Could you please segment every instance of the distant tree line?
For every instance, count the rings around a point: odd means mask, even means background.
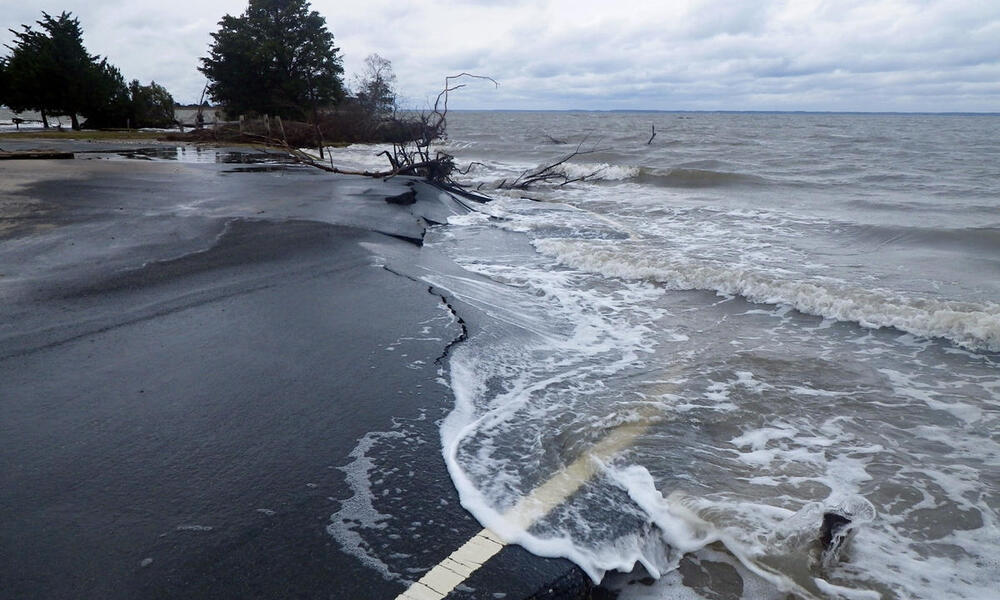
[[[390,61],[374,53],[366,58],[364,71],[353,79],[353,95],[344,84],[342,58],[323,16],[311,9],[307,0],[249,0],[246,10],[239,16],[224,15],[199,69],[207,78],[206,93],[232,116],[282,117],[287,120],[308,122],[319,140],[397,138],[402,127],[396,117],[395,75]],[[22,25],[20,31],[10,30],[15,36],[8,56],[0,58],[0,103],[18,112],[29,110],[40,112],[47,128],[49,116],[69,115],[74,129],[80,129],[79,114],[87,127],[164,127],[174,125],[174,100],[159,84],[141,85],[137,79],[127,84],[120,71],[104,57],[89,54],[83,44],[80,22],[66,11],[55,17],[44,12],[34,26]]]
[[[13,43],[5,46],[11,54],[0,59],[0,103],[17,112],[34,111],[41,113],[44,125],[48,127],[48,116],[69,115],[74,130],[82,128],[78,116],[84,117],[86,126],[96,128],[121,127],[168,127],[174,124],[174,100],[167,90],[154,82],[142,86],[137,79],[127,84],[120,71],[105,58],[89,54],[83,44],[81,27],[78,20],[66,11],[55,17],[43,12],[36,29],[28,25],[22,25],[22,31],[10,30],[15,36]]]

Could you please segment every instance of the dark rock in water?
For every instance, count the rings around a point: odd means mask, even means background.
[[[820,539],[824,552],[836,552],[843,541],[845,537],[842,533],[847,526],[851,524],[852,520],[837,512],[824,512],[820,533]]]
[[[388,196],[384,198],[387,203],[401,205],[413,205],[416,201],[416,192],[412,189],[411,189],[403,193],[393,196]]]

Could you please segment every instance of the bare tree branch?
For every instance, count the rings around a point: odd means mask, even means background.
[[[464,170],[456,169],[456,172],[462,175],[468,174],[471,170],[473,166],[488,166],[483,163],[476,161],[472,161],[474,162],[470,162]]]
[[[446,134],[447,114],[449,93],[465,87],[466,83],[452,84],[454,80],[465,78],[488,80],[498,87],[499,83],[490,77],[463,72],[459,74],[446,77],[444,87],[437,97],[430,113],[422,113],[418,121],[417,134],[411,140],[394,143],[391,156],[385,152],[393,168],[388,174],[379,176],[393,176],[398,174],[419,175],[440,183],[455,185],[450,178],[452,172],[455,168],[454,157],[438,150],[432,158],[430,148],[433,141],[444,138]]]
[[[602,167],[576,177],[571,177],[558,168],[576,157],[606,150],[607,149],[594,147],[583,151],[582,147],[588,138],[584,138],[577,146],[573,152],[550,164],[523,172],[510,183],[505,179],[498,185],[496,189],[519,189],[524,190],[539,184],[553,184],[559,186],[563,186],[576,182],[592,179],[604,171],[607,167]]]

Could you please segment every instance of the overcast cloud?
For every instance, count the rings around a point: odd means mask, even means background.
[[[369,53],[376,52],[392,61],[406,105],[420,107],[433,100],[446,75],[466,71],[492,76],[502,84],[498,90],[487,83],[472,84],[453,97],[453,108],[550,109],[819,110],[880,111],[1000,111],[1000,0],[771,1],[697,0],[660,1],[600,0],[475,1],[315,0],[311,6],[325,16],[342,54],[349,81]],[[129,79],[154,80],[166,86],[179,102],[196,102],[206,81],[196,69],[223,14],[241,14],[247,0],[128,0],[2,1],[0,44],[12,41],[7,28],[35,21],[44,10],[54,15],[67,9],[80,19],[89,51],[107,56]]]

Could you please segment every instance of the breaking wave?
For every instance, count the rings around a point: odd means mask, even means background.
[[[841,321],[854,322],[868,328],[890,327],[920,336],[944,338],[966,348],[1000,351],[1000,304],[964,302],[909,297],[875,289],[861,289],[833,280],[804,280],[786,279],[777,274],[721,262],[626,252],[625,246],[566,239],[535,240],[536,248],[570,267],[613,277],[653,280],[675,290],[708,290],[727,295],[738,295],[756,303],[788,305],[803,313]]]
[[[665,170],[644,170],[638,174],[637,181],[641,183],[666,187],[698,188],[749,185],[763,185],[769,183],[766,178],[754,175],[714,170],[678,167]]]
[[[640,173],[639,167],[629,166],[614,165],[606,163],[577,163],[569,162],[560,166],[560,171],[571,179],[582,177],[592,180],[617,181],[621,181],[631,179],[637,177]]]
[[[568,131],[566,139],[581,139],[600,118],[612,150],[578,156],[562,166],[567,177],[588,175],[586,182],[522,194],[499,192],[495,201],[435,232],[427,246],[450,255],[476,276],[428,282],[485,315],[448,362],[456,408],[441,425],[444,456],[464,505],[481,523],[538,555],[569,557],[597,581],[608,570],[631,571],[622,581],[660,575],[660,583],[624,589],[621,598],[707,597],[800,598],[985,598],[995,579],[997,412],[996,356],[956,348],[1000,351],[1000,305],[996,297],[997,233],[993,130],[969,121],[962,144],[937,143],[955,122],[936,121],[922,148],[902,139],[888,162],[884,139],[872,153],[861,142],[882,134],[896,141],[900,121],[842,117],[672,116],[653,145],[645,144],[649,116],[581,118],[561,115],[523,116],[527,124],[512,137],[507,116],[485,136],[480,115],[468,119],[475,136],[473,183],[486,186],[558,159],[550,145],[535,145],[538,131]],[[853,538],[839,547],[825,541],[829,514],[850,519]],[[844,145],[808,140],[816,120],[842,128]],[[835,320],[889,331],[883,336],[834,325]],[[777,307],[711,300],[710,292]]]
[[[680,167],[665,169],[613,164],[606,162],[566,162],[552,169],[570,179],[584,179],[588,181],[628,181],[661,187],[698,188],[750,185],[764,185],[770,183],[766,178],[754,175],[706,169]],[[548,164],[539,164],[535,170],[544,169]]]
[[[619,181],[629,181],[663,187],[672,187],[693,188],[768,184],[767,178],[754,175],[706,169],[677,167],[663,170],[645,167],[614,165],[606,163],[574,163],[570,162],[561,166],[561,171],[570,178],[585,177],[590,180]]]
[[[964,251],[985,253],[985,256],[1000,256],[1000,229],[993,227],[949,228],[918,227],[894,225],[865,225],[852,227],[850,233],[853,238],[862,243],[884,245],[904,245],[920,247],[953,247]]]

